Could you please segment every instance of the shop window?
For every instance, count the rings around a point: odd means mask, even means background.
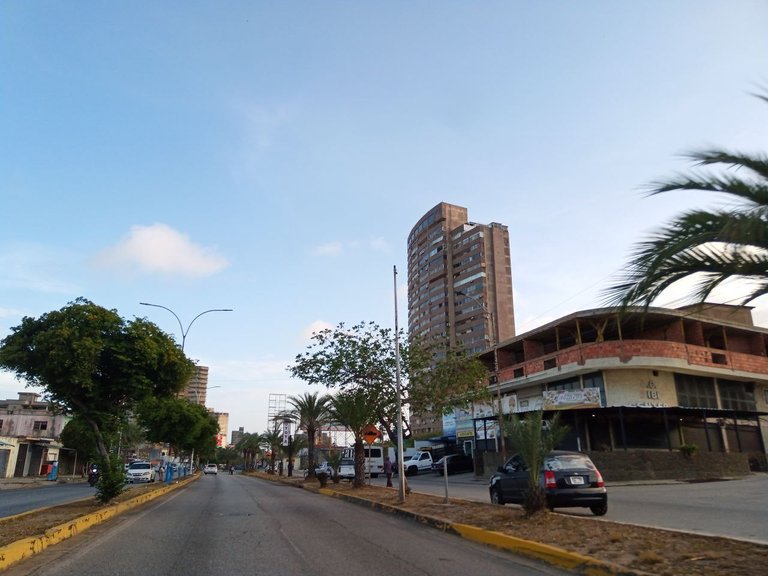
[[[742,411],[756,411],[756,405],[754,391],[754,384],[750,382],[746,382],[723,380],[718,380],[718,388],[723,409]]]
[[[714,382],[712,378],[675,373],[674,377],[678,402],[681,407],[708,408],[714,409],[718,408]]]

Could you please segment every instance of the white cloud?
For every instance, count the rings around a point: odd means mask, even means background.
[[[316,255],[324,256],[327,255],[335,255],[343,253],[343,246],[341,242],[336,241],[316,246],[311,251]]]
[[[356,240],[352,240],[344,242],[340,241],[333,241],[312,247],[312,253],[321,256],[334,256],[347,251],[354,251],[367,248],[375,252],[382,253],[391,253],[392,251],[390,246],[385,239],[381,237],[377,237],[370,240],[366,243]]]
[[[370,241],[370,245],[373,250],[378,252],[385,253],[391,253],[391,247],[387,241],[384,238],[380,237],[379,238],[375,238]]]
[[[96,258],[96,263],[104,267],[134,270],[145,273],[178,274],[194,277],[210,276],[227,267],[229,263],[225,257],[217,253],[214,248],[200,246],[192,242],[189,237],[162,223],[156,223],[150,226],[133,226],[129,235],[118,244],[103,251]]]
[[[308,343],[313,335],[314,334],[326,329],[332,329],[335,327],[333,325],[325,321],[320,320],[316,320],[304,328],[301,332],[301,343]]]

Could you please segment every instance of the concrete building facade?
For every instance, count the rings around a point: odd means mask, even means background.
[[[693,444],[699,452],[742,453],[752,468],[765,468],[768,439],[768,329],[753,325],[750,307],[703,304],[676,309],[653,308],[622,311],[610,308],[581,311],[502,342],[480,355],[489,368],[498,361],[498,383],[492,387],[495,398],[499,394],[503,414],[520,414],[541,408],[548,416],[558,412],[571,431],[564,447],[589,452],[612,452],[638,449],[676,451]],[[460,444],[471,443],[479,451],[496,451],[496,407],[474,406],[471,413],[446,425]]]
[[[51,404],[39,400],[40,394],[28,392],[19,392],[19,398],[0,401],[0,478],[35,476],[47,474],[54,462],[58,461],[61,447],[60,438],[61,432],[71,417],[54,410]]]
[[[417,223],[409,233],[407,249],[408,273],[408,333],[410,339],[445,342],[452,347],[460,346],[470,353],[479,353],[515,335],[509,234],[507,227],[499,223],[481,224],[469,221],[467,208],[446,203],[440,203],[427,212]],[[440,434],[441,421],[429,415],[411,414],[411,431],[415,434]]]
[[[209,367],[205,366],[195,365],[195,371],[184,389],[177,395],[181,398],[185,398],[192,403],[206,406],[208,383]]]

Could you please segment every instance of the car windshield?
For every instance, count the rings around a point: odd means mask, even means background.
[[[544,465],[544,469],[553,471],[575,469],[594,469],[595,467],[591,460],[587,457],[579,454],[566,454],[562,455],[552,456],[546,459]]]
[[[344,466],[354,466],[354,460],[352,459],[342,459],[341,461],[341,465]]]
[[[150,464],[148,463],[133,463],[129,468],[129,469],[134,470],[150,469]]]

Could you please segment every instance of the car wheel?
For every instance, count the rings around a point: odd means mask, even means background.
[[[498,487],[492,487],[490,494],[491,503],[495,505],[504,505],[505,503]]]
[[[599,505],[591,506],[590,505],[590,510],[594,515],[598,516],[602,516],[606,514],[607,512],[607,503]]]
[[[416,466],[412,466],[407,468],[406,475],[409,476],[413,476],[417,474],[418,473],[418,469]]]

